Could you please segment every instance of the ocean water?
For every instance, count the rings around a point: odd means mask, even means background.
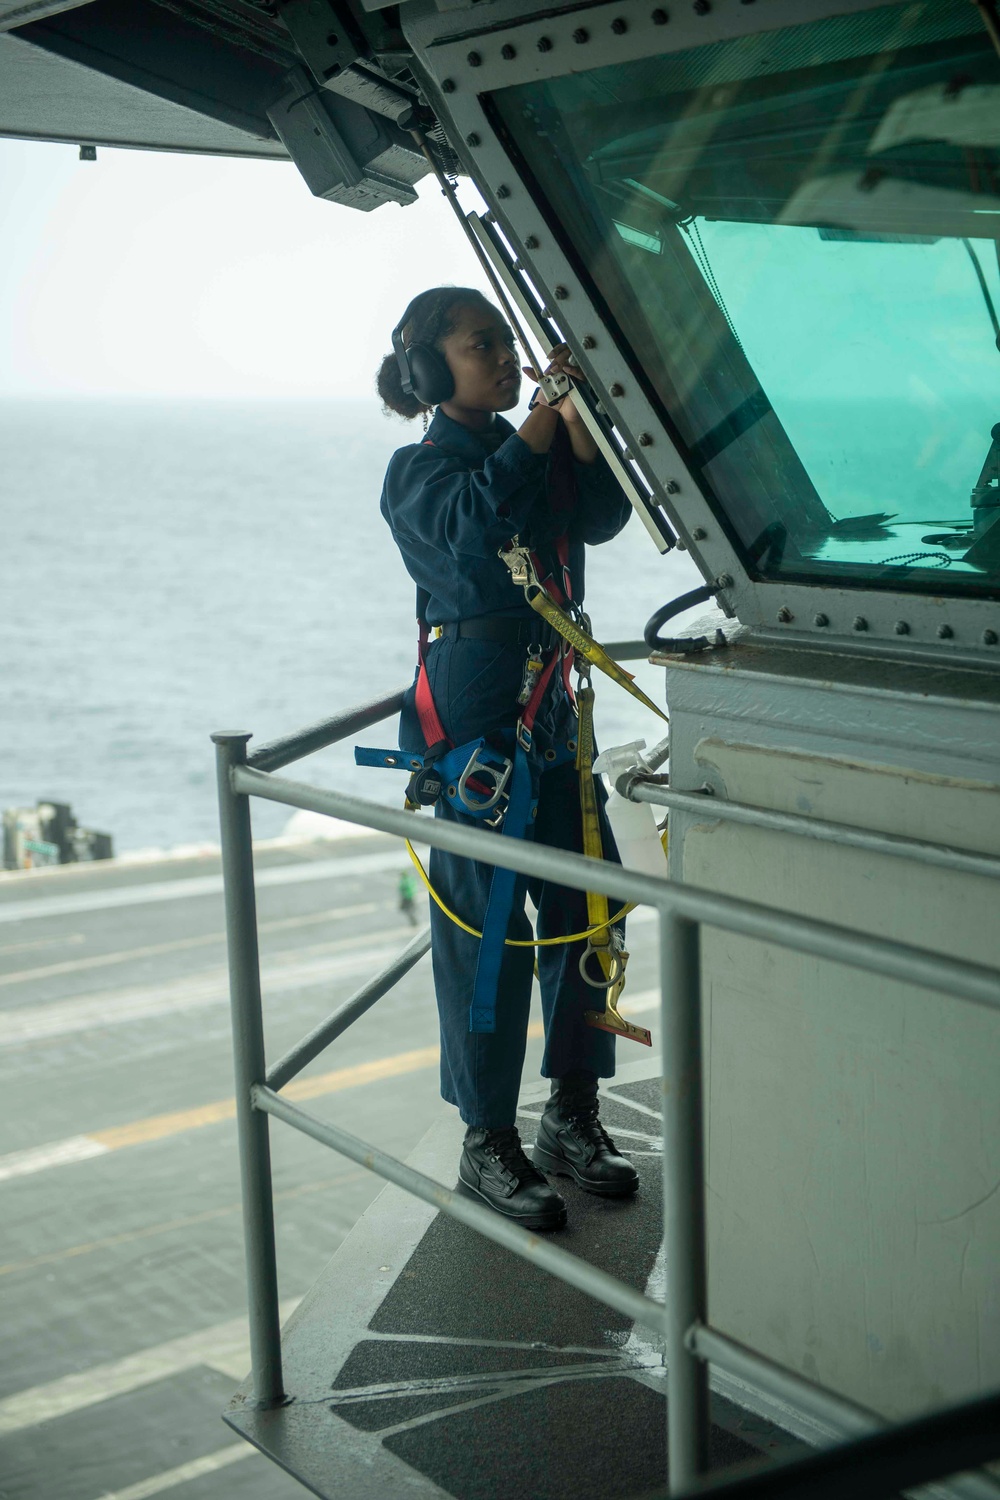
[[[79,822],[112,833],[117,853],[216,840],[213,729],[249,729],[259,743],[409,681],[414,663],[413,589],[378,510],[382,475],[393,448],[413,440],[413,427],[383,417],[375,402],[275,404],[52,399],[0,402],[0,633],[0,808],[49,800],[69,801]],[[660,555],[634,516],[619,539],[588,554],[587,601],[598,639],[637,638],[656,606],[702,580],[685,554]],[[337,746],[299,763],[288,775],[398,805],[404,781],[395,773],[355,768],[350,746]],[[612,684],[598,680],[596,726],[602,744],[659,738],[660,722]],[[275,837],[288,825],[289,809],[256,801],[253,812],[255,836]],[[662,674],[642,663],[633,668],[654,702],[662,699]],[[364,734],[368,744],[394,744],[395,724],[391,721]]]

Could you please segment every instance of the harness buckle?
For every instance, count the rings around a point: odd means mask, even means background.
[[[515,730],[517,743],[526,753],[530,752],[532,743],[532,731],[524,724],[523,719],[519,719]]]
[[[517,545],[516,541],[510,547],[499,549],[498,555],[511,572],[513,582],[524,588],[538,583],[537,576],[528,548]]]
[[[476,747],[457,782],[457,797],[472,812],[481,813],[496,807],[503,796],[512,772],[512,761],[505,757],[501,767],[480,759],[480,748]],[[467,784],[473,775],[488,781],[485,796],[467,795]]]

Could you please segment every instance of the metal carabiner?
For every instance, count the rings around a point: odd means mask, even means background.
[[[479,759],[480,747],[476,747],[457,783],[457,797],[471,812],[480,813],[488,811],[498,804],[504,793],[512,771],[512,761],[506,757],[501,768]],[[466,785],[470,777],[476,774],[484,775],[489,778],[493,786],[493,791],[488,797],[472,799],[466,795]]]
[[[593,988],[607,991],[613,988],[624,977],[626,957],[620,950],[612,946],[599,951],[594,945],[592,939],[588,940],[579,962],[579,971],[584,982]],[[593,979],[587,969],[588,959],[600,951],[607,951],[610,967],[609,977],[605,977],[601,968],[602,977],[598,980]]]

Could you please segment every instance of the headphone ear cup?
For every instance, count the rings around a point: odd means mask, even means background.
[[[425,405],[434,407],[454,395],[454,379],[445,358],[440,352],[429,345],[414,343],[407,348],[406,352],[414,394]]]

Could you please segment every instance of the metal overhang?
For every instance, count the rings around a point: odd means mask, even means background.
[[[719,600],[755,633],[778,640],[936,660],[1000,661],[1000,604],[990,599],[957,598],[847,586],[762,581],[749,576],[725,528],[692,474],[641,372],[629,364],[585,277],[577,275],[542,202],[536,202],[496,132],[486,99],[495,90],[620,61],[631,61],[732,38],[879,8],[886,0],[713,0],[707,9],[653,7],[645,0],[539,8],[523,0],[499,0],[487,10],[465,8],[437,11],[418,1],[402,9],[402,23],[429,99],[530,280],[548,306],[558,308],[558,324],[601,401],[628,442],[630,456],[708,582],[730,579]],[[573,39],[585,19],[586,44]]]

